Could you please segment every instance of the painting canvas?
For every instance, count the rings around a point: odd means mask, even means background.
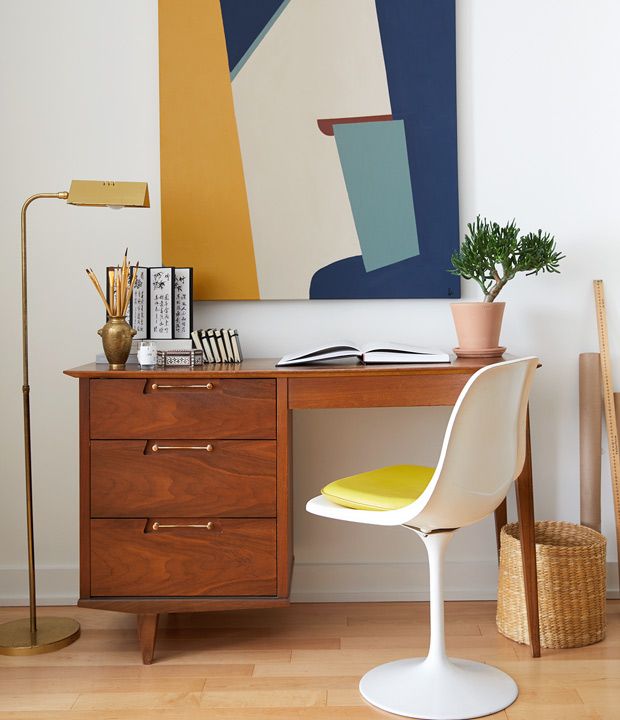
[[[456,139],[455,0],[159,0],[162,238],[164,265],[193,265],[195,299],[458,298],[459,280],[448,273],[451,253],[458,247],[458,200]]]

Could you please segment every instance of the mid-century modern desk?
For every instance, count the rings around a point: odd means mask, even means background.
[[[65,372],[80,381],[80,606],[136,613],[144,663],[152,662],[159,613],[287,606],[293,562],[292,515],[291,411],[299,409],[453,405],[469,376],[489,361],[460,359],[448,364],[275,368],[275,360],[259,359],[235,365],[204,365],[199,369],[177,368],[145,370],[129,365],[122,371],[109,371],[106,365],[85,365]],[[532,477],[528,427],[527,459],[515,489],[523,544],[523,565],[532,654],[540,655],[535,555]],[[505,502],[496,512],[496,530],[506,522]]]

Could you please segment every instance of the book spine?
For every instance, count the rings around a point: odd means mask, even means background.
[[[223,340],[225,347],[227,357],[227,361],[231,363],[235,362],[230,338],[229,331],[225,329],[221,330]]]
[[[217,345],[220,356],[222,362],[228,362],[228,359],[224,342],[221,329],[215,329],[214,331]]]
[[[213,329],[207,329],[207,339],[213,356],[216,363],[222,362],[217,345],[215,335]]]
[[[214,363],[215,360],[210,347],[207,336],[207,332],[204,330],[199,330],[199,336],[203,351],[206,359],[208,363]]]
[[[233,356],[236,363],[240,363],[243,358],[239,338],[238,330],[233,330],[229,330],[230,338],[233,350]]]

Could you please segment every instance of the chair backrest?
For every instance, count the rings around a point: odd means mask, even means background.
[[[421,513],[409,523],[425,530],[456,528],[475,523],[493,511],[503,500],[511,484],[522,471],[525,456],[527,404],[534,373],[538,363],[536,356],[486,366],[474,374],[463,389],[455,405],[448,424],[439,461],[433,478],[420,498]]]

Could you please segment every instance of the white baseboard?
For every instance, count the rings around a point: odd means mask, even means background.
[[[291,601],[296,602],[415,601],[428,600],[428,565],[424,562],[404,563],[295,564],[291,594]],[[446,563],[444,570],[445,596],[447,600],[495,600],[497,591],[497,564],[493,562],[473,562],[469,563]]]
[[[295,563],[291,595],[291,602],[355,602],[428,600],[428,569],[425,562],[409,563],[357,563],[337,564],[315,563]],[[444,571],[445,595],[446,600],[495,600],[497,592],[497,566],[495,562],[447,562]],[[78,598],[78,567],[44,567],[37,569],[37,604],[42,606],[75,605]],[[0,606],[28,606],[28,581],[26,568],[0,567]],[[608,598],[618,598],[618,563],[607,563]]]
[[[385,601],[413,601],[428,600],[428,570],[426,562],[394,563],[310,564],[296,563],[294,568],[291,598],[292,602],[362,602]],[[497,596],[497,585],[498,571],[496,562],[479,561],[470,563],[456,562],[447,562],[444,567],[444,595],[446,600],[495,600]],[[607,564],[607,598],[618,598],[618,567],[616,562]]]
[[[75,605],[78,599],[79,589],[79,572],[77,567],[37,567],[36,574],[36,583],[37,605],[44,606],[67,605]],[[29,604],[28,587],[28,572],[26,567],[5,567],[0,567],[0,606],[21,606]]]

